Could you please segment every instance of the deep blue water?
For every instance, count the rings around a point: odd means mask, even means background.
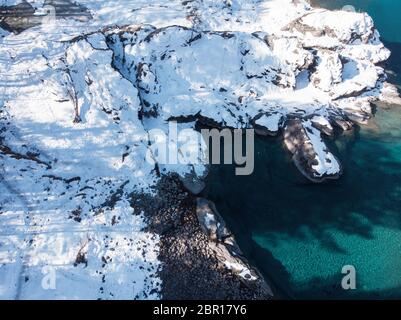
[[[352,132],[341,135],[327,143],[343,164],[345,171],[340,180],[320,185],[310,183],[303,178],[293,165],[288,154],[283,148],[281,138],[257,138],[256,145],[255,173],[246,177],[234,176],[234,167],[226,166],[213,167],[205,195],[216,203],[218,209],[234,233],[245,254],[271,282],[281,296],[296,298],[401,298],[401,107],[386,108],[378,107],[374,118],[368,126],[357,128]],[[387,67],[391,72],[390,81],[401,84],[401,23],[397,16],[401,13],[401,0],[385,0],[319,1],[329,7],[341,7],[346,4],[351,4],[372,14],[386,44],[393,52]],[[346,291],[341,288],[342,267],[348,264],[354,265],[357,273],[357,290]]]

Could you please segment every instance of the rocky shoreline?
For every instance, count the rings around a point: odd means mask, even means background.
[[[162,282],[160,295],[165,300],[185,299],[212,299],[227,300],[272,299],[274,295],[272,290],[258,270],[250,266],[236,243],[234,236],[230,232],[215,207],[210,201],[195,196],[186,191],[177,176],[164,176],[157,185],[155,197],[141,194],[133,196],[132,205],[135,210],[144,211],[148,220],[148,230],[160,235],[160,247],[159,258],[162,264],[158,274]]]

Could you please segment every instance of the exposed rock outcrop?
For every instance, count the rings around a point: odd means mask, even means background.
[[[251,267],[243,255],[235,240],[235,238],[227,228],[224,221],[218,212],[213,202],[203,198],[196,198],[196,214],[202,230],[208,237],[210,241],[209,244],[210,248],[214,251],[217,259],[221,267],[224,267],[240,277],[245,284],[253,286],[257,283],[256,286],[262,286],[264,291],[269,295],[273,297],[273,293],[269,286],[263,281],[263,278],[257,270]]]
[[[282,126],[283,118],[282,114],[278,113],[273,113],[271,114],[267,113],[262,113],[258,115],[251,121],[251,124],[257,134],[263,136],[275,136],[277,135],[279,130]]]
[[[42,25],[45,30],[49,28],[49,24],[55,24],[56,20],[61,18],[74,19],[81,22],[86,22],[93,18],[86,7],[69,0],[43,0],[43,7],[39,8],[35,8],[32,4],[24,0],[12,6],[0,6],[0,27],[10,32],[16,33],[20,33],[30,28],[37,26]]]
[[[139,93],[144,104],[144,114],[163,120],[179,119],[184,122],[205,119],[213,126],[235,128],[253,127],[259,135],[277,135],[287,119],[297,119],[304,124],[314,117],[310,127],[296,126],[290,130],[301,129],[300,135],[316,142],[307,144],[312,153],[303,151],[298,153],[318,155],[327,152],[331,155],[326,146],[320,148],[320,131],[329,136],[333,136],[333,126],[349,131],[355,123],[364,125],[372,116],[371,103],[381,99],[396,101],[396,91],[387,82],[384,70],[377,64],[389,58],[389,52],[380,41],[370,17],[365,14],[346,12],[349,21],[342,22],[342,12],[317,9],[308,9],[295,20],[279,31],[275,30],[272,34],[262,31],[246,34],[238,32],[210,32],[176,26],[155,29],[145,35],[143,30],[123,33],[118,30],[111,30],[108,36],[117,55],[123,55],[128,63],[127,71],[139,84]],[[318,165],[309,168],[307,176],[316,182],[341,175],[341,167],[336,159],[330,156],[326,166],[331,168],[328,172],[316,172]],[[302,138],[292,141],[292,151],[305,149]],[[306,161],[311,167],[313,162]],[[214,56],[210,56],[211,48]],[[221,85],[227,82],[229,86]],[[147,123],[161,123],[152,121]]]
[[[206,185],[204,181],[207,175],[207,171],[206,173],[199,177],[193,169],[192,171],[188,173],[184,173],[183,176],[179,175],[178,176],[179,179],[182,183],[185,189],[189,191],[191,194],[196,195],[200,194],[204,189]]]

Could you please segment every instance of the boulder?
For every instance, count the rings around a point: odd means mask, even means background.
[[[226,238],[231,235],[226,227],[225,223],[220,215],[217,210],[214,203],[206,199],[202,198],[197,198],[197,203],[196,212],[198,220],[202,229],[204,233],[208,235],[209,239],[215,241],[224,242]]]
[[[338,179],[342,172],[341,165],[336,158],[328,149],[321,138],[320,131],[313,127],[311,120],[292,119],[287,121],[284,130],[284,142],[287,149],[291,152],[294,163],[301,173],[307,178],[313,182],[322,182],[328,179]]]

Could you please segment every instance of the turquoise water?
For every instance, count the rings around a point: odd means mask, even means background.
[[[279,295],[294,298],[401,298],[401,107],[388,108],[378,107],[374,118],[369,125],[327,141],[331,149],[341,160],[345,170],[344,175],[340,180],[320,185],[309,183],[298,173],[284,149],[280,138],[257,138],[256,145],[255,173],[250,177],[235,177],[233,167],[221,166],[212,168],[205,196],[212,199],[234,233],[245,254],[272,283]],[[352,4],[379,16],[377,22],[386,43],[393,53],[387,67],[392,71],[391,82],[401,83],[401,46],[398,31],[401,27],[401,22],[385,18],[400,12],[401,1],[331,1],[326,1],[332,7],[334,3],[338,5]],[[341,288],[342,267],[349,264],[354,265],[357,273],[357,290],[346,291]]]

